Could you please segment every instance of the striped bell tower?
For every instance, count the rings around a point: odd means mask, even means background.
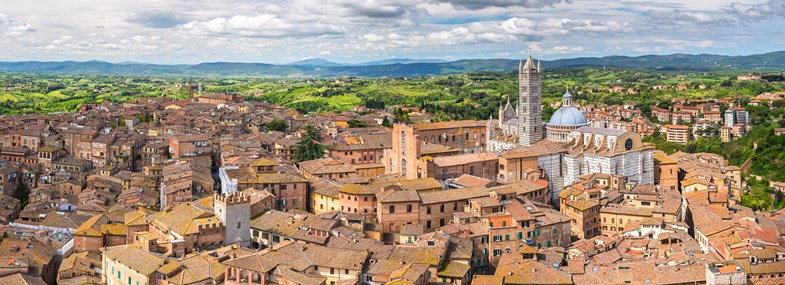
[[[543,128],[541,112],[541,89],[540,68],[540,64],[535,65],[530,53],[524,65],[523,61],[519,61],[519,93],[518,116],[519,145],[524,146],[530,146],[543,138]]]

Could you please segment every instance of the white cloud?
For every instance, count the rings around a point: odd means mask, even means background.
[[[733,3],[729,10],[736,16],[745,21],[759,21],[774,16],[785,17],[785,0],[771,0],[760,4],[755,4]]]
[[[533,8],[554,7],[563,2],[568,3],[572,3],[572,0],[564,0],[566,1],[558,0],[438,0],[441,2],[449,3],[455,7],[464,8],[472,10],[478,10],[493,7],[518,7]]]
[[[180,26],[181,30],[197,35],[229,35],[255,37],[288,37],[313,36],[327,34],[337,34],[346,32],[343,27],[329,24],[296,22],[286,21],[276,15],[266,14],[262,14],[253,16],[239,15],[228,18],[216,18],[206,21],[192,21]]]
[[[781,50],[785,43],[785,35],[780,30],[785,24],[785,0],[731,0],[739,3],[705,0],[688,1],[644,0],[609,1],[599,0],[564,1],[556,0],[215,0],[208,1],[172,0],[163,2],[156,0],[117,1],[95,0],[66,1],[56,0],[39,0],[34,6],[23,0],[5,0],[0,16],[0,57],[4,60],[88,60],[168,62],[240,61],[281,63],[296,60],[306,55],[328,55],[354,61],[363,61],[394,57],[457,59],[515,56],[529,45],[538,45],[540,54],[553,58],[589,53],[593,55],[679,52],[741,54],[753,49],[757,51]]]
[[[0,13],[0,35],[7,36],[19,36],[27,33],[36,31],[35,27],[27,23],[13,20],[10,16]]]

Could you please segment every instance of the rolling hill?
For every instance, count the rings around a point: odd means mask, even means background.
[[[100,61],[78,62],[74,61],[52,62],[29,61],[21,62],[0,62],[0,72],[16,72],[62,74],[145,75],[154,76],[226,76],[289,77],[341,77],[348,76],[371,77],[404,77],[449,74],[483,71],[512,71],[517,68],[518,60],[508,59],[468,59],[446,62],[435,60],[392,59],[360,64],[341,64],[319,59],[312,59],[284,65],[257,63],[219,62],[204,63],[192,65],[167,65],[136,63],[127,63],[117,64]],[[743,56],[734,56],[703,54],[695,55],[686,54],[627,56],[586,57],[543,61],[542,65],[544,69],[561,68],[604,67],[649,70],[676,71],[682,70],[693,71],[711,71],[726,70],[749,71],[778,71],[785,70],[785,51]]]

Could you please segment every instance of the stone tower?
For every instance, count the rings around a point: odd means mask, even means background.
[[[536,67],[530,54],[525,63],[519,62],[519,91],[518,118],[519,144],[522,146],[530,146],[543,138],[543,134],[541,116],[541,86],[539,64]]]
[[[225,245],[238,244],[245,246],[250,246],[250,198],[247,194],[240,192],[231,192],[233,193],[215,194],[213,204],[215,215],[225,226],[225,235],[224,237]]]

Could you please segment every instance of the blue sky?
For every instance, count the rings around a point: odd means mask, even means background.
[[[585,0],[301,0],[275,1],[217,0],[70,0],[36,0],[33,6],[29,0],[4,0],[0,8],[0,61],[102,60],[111,62],[132,61],[155,63],[192,63],[222,61],[284,63],[317,57],[339,62],[360,62],[392,58],[426,58],[450,60],[466,58],[519,58],[527,50],[544,59],[590,56],[687,53],[708,53],[738,55],[785,50],[785,0],[704,0],[682,1],[638,0],[617,1]]]

